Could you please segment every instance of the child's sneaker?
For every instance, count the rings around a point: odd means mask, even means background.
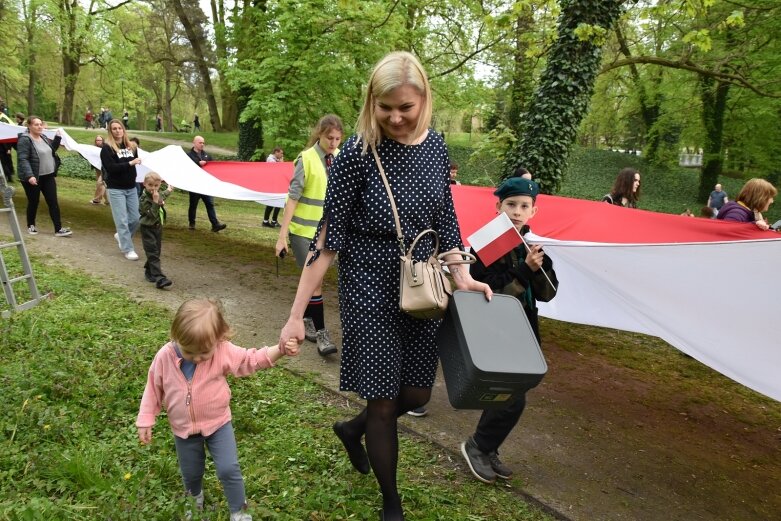
[[[60,237],[64,237],[72,235],[72,231],[68,228],[63,228],[58,229],[60,230],[55,232],[55,236]]]
[[[231,513],[230,517],[230,521],[252,521],[252,516],[243,511],[240,511],[238,512]]]
[[[38,231],[35,225],[29,225],[27,229],[27,230],[30,235],[37,235],[38,233]]]
[[[192,496],[194,500],[196,510],[200,512],[203,511],[204,499],[204,494],[203,489],[198,495]],[[193,512],[189,509],[185,512],[185,519],[188,521],[192,520]]]

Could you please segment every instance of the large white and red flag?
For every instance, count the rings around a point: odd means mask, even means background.
[[[554,262],[560,285],[556,298],[549,303],[540,303],[541,315],[559,320],[637,332],[660,337],[681,351],[729,377],[781,402],[781,336],[775,327],[781,280],[776,273],[781,261],[781,234],[760,231],[754,224],[728,222],[628,209],[602,203],[540,194],[537,199],[538,212],[529,223],[534,233],[526,236],[527,242],[541,245]],[[160,173],[170,184],[182,189],[229,199],[257,201],[274,206],[283,206],[294,164],[211,162],[202,170],[176,145],[144,155],[142,164]],[[460,228],[466,243],[472,234],[494,219],[496,199],[491,188],[456,185],[451,187]],[[77,144],[64,135],[63,144],[85,155],[97,153],[95,146]],[[0,139],[15,139],[20,127],[0,123]]]
[[[553,261],[560,284],[556,299],[539,305],[542,316],[560,320],[642,333],[660,337],[678,349],[723,374],[763,394],[781,401],[781,336],[774,326],[781,280],[773,270],[781,264],[781,234],[759,230],[753,223],[737,223],[628,209],[598,202],[542,195],[537,198],[538,212],[529,223],[534,233],[525,235],[528,243],[541,244]],[[493,218],[495,199],[490,189],[455,186],[453,190],[455,206],[463,234],[467,235]]]

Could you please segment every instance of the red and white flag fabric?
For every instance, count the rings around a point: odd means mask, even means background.
[[[736,223],[629,209],[598,202],[543,195],[537,197],[538,212],[529,223],[533,232],[525,237],[529,244],[541,244],[554,263],[560,285],[555,300],[540,304],[541,315],[559,320],[654,335],[726,376],[781,402],[781,336],[776,328],[781,279],[776,272],[781,262],[781,234],[759,230],[753,223]],[[268,163],[210,162],[204,170],[192,162],[181,147],[170,146],[143,156],[142,166],[152,169],[177,188],[229,199],[258,201],[272,206],[283,206],[293,170],[293,163]],[[466,245],[473,234],[495,218],[495,197],[491,188],[454,185],[452,191],[457,217]],[[96,146],[78,144],[64,134],[63,144],[99,164]],[[0,123],[0,140],[14,140],[20,127]]]
[[[484,226],[469,236],[467,241],[475,251],[477,255],[485,266],[489,266],[522,243],[522,238],[509,218],[503,211],[501,213]]]
[[[781,234],[759,230],[753,223],[738,223],[629,209],[598,202],[541,195],[537,199],[538,212],[529,223],[533,232],[524,237],[529,244],[540,244],[553,261],[560,285],[555,299],[548,303],[539,303],[540,315],[564,321],[642,333],[662,338],[673,346],[726,376],[781,402],[781,336],[776,328],[781,280],[773,270],[781,264]],[[491,190],[470,188],[469,193],[461,193],[457,185],[452,191],[462,233],[467,234],[491,218],[496,205]]]

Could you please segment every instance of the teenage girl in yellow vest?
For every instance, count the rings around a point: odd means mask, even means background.
[[[343,134],[342,122],[338,116],[330,114],[320,119],[310,138],[306,149],[296,158],[294,175],[291,181],[276,247],[276,255],[279,256],[288,251],[287,236],[299,267],[303,267],[309,252],[309,246],[322,216],[327,183],[327,177],[331,162],[338,153]],[[322,289],[322,279],[309,302],[304,317],[307,340],[317,342],[318,353],[323,357],[337,352],[337,347],[331,340],[329,331],[325,328]]]

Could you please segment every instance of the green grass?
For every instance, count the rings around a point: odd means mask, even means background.
[[[166,338],[171,313],[156,305],[132,301],[121,291],[105,288],[93,279],[38,260],[34,267],[40,284],[55,296],[32,310],[0,323],[0,379],[5,396],[0,405],[0,519],[61,520],[111,519],[115,520],[180,519],[187,504],[183,496],[172,437],[163,414],[155,427],[152,446],[144,447],[138,443],[134,423],[148,365],[156,351]],[[345,415],[330,392],[276,367],[247,378],[231,380],[234,422],[247,492],[255,519],[311,520],[374,519],[380,500],[374,477],[357,475],[335,441],[328,425]],[[449,454],[418,439],[402,436],[399,481],[409,519],[444,520],[541,520],[550,518],[502,487],[485,487],[452,466]],[[227,506],[210,463],[205,478],[208,519],[227,520]]]

